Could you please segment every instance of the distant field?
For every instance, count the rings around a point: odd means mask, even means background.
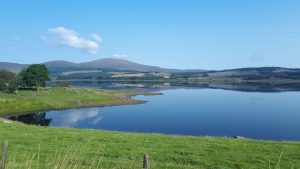
[[[16,122],[12,123],[5,123],[0,121],[0,141],[8,140],[9,144],[8,150],[8,158],[7,169],[41,168],[45,169],[60,168],[84,169],[95,168],[115,169],[125,168],[142,168],[143,153],[147,153],[150,157],[150,168],[155,169],[164,169],[166,168],[175,169],[258,169],[262,168],[269,169],[269,165],[274,169],[297,169],[300,165],[300,143],[284,142],[260,141],[244,139],[201,137],[177,136],[154,134],[140,134],[117,132],[89,130],[75,129],[69,129],[33,126],[21,124]]]
[[[128,99],[128,95],[133,95],[138,93],[130,92],[116,91],[88,89],[80,88],[71,88],[53,87],[51,88],[44,88],[39,91],[23,90],[19,90],[17,95],[15,94],[10,94],[0,93],[0,115],[6,115],[14,113],[20,113],[33,112],[47,110],[52,109],[73,108],[78,107],[101,106],[109,105],[128,104],[135,104],[140,102],[134,100]]]

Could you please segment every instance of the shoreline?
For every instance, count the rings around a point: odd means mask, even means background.
[[[233,84],[242,84],[246,83],[261,84],[300,84],[300,80],[296,79],[285,79],[281,78],[275,79],[268,79],[252,80],[248,80],[236,78],[224,77],[212,77],[206,78],[200,77],[200,78],[180,79],[174,79],[154,80],[144,80],[146,79],[136,80],[137,79],[132,80],[122,79],[123,80],[117,79],[96,79],[98,80],[92,79],[57,79],[53,81],[60,82],[75,82],[79,81],[94,82],[152,82],[171,83],[173,82],[178,83],[197,83],[201,84],[201,83],[205,84],[210,83]]]
[[[142,96],[152,96],[161,95],[161,93],[154,94],[156,93],[150,94],[145,94],[141,93],[139,94],[129,94],[127,100],[125,100],[129,102],[118,102],[114,103],[98,104],[83,105],[71,107],[63,107],[51,109],[43,109],[31,111],[27,112],[13,113],[10,115],[0,115],[0,118],[4,118],[5,119],[10,116],[24,115],[34,113],[39,113],[47,111],[55,111],[73,109],[87,108],[104,107],[122,106],[129,105],[133,105],[144,104],[148,102],[149,101],[139,100],[132,99],[132,97],[141,95]]]
[[[95,103],[96,101],[97,100],[93,100],[93,102],[87,103],[82,103],[69,105],[67,104],[60,106],[53,106],[46,102],[45,104],[48,104],[48,107],[44,108],[32,108],[32,110],[17,110],[14,112],[0,112],[0,117],[5,118],[16,115],[21,115],[35,113],[44,112],[44,111],[74,109],[78,108],[83,108],[104,107],[110,107],[115,106],[130,105],[143,104],[147,102],[148,101],[140,100],[136,100],[132,98],[132,97],[140,95],[149,96],[163,95],[161,94],[163,93],[158,93],[138,92],[118,91],[112,90],[107,90],[95,89],[85,88],[68,87],[63,89],[80,90],[82,90],[80,91],[86,90],[90,92],[104,92],[106,96],[111,97],[115,100],[110,101],[100,102]],[[49,87],[51,88],[47,88],[45,89],[50,89],[54,87]],[[107,94],[105,93],[110,93],[108,92],[112,92],[111,94]],[[20,97],[17,95],[13,97]],[[0,94],[0,98],[1,100],[1,96]],[[1,103],[0,101],[0,105],[1,107]],[[116,92],[117,94],[113,93]]]
[[[230,136],[204,135],[191,135],[177,134],[173,134],[154,132],[141,132],[112,130],[101,129],[85,128],[62,127],[60,126],[41,126],[32,124],[28,124],[18,121],[16,121],[4,118],[5,117],[0,117],[0,123],[9,124],[23,125],[37,127],[48,128],[52,128],[55,130],[60,130],[58,129],[65,130],[77,130],[85,132],[106,132],[116,134],[124,134],[143,135],[163,136],[168,137],[179,137],[198,138],[204,138],[223,139],[229,139],[239,141],[237,140],[244,141],[242,140],[247,141],[246,140],[250,141],[267,142],[287,143],[296,144],[300,144],[300,140],[282,140],[262,139],[254,138],[239,136]]]

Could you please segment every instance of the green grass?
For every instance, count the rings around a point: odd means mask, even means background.
[[[139,102],[129,99],[125,99],[123,95],[132,95],[137,93],[129,92],[117,91],[101,90],[78,88],[71,88],[53,87],[51,88],[44,88],[39,91],[23,90],[19,90],[17,95],[15,94],[10,94],[0,93],[0,115],[7,115],[15,113],[19,113],[34,112],[52,109],[71,108],[79,107],[100,106],[122,104],[133,104]]]
[[[175,169],[183,168],[192,169],[231,169],[239,168],[249,169],[253,168],[284,169],[299,168],[300,164],[300,143],[290,142],[256,141],[258,140],[204,137],[177,136],[154,134],[143,134],[103,131],[75,129],[54,128],[27,125],[16,122],[10,123],[5,123],[0,118],[0,142],[7,140],[9,144],[8,152],[7,169],[21,169],[26,168],[39,169],[50,169],[54,168],[58,169],[97,168],[141,168],[143,155],[145,153],[150,156],[150,166],[154,169],[166,168]],[[0,93],[0,115],[6,115],[16,113],[31,112],[58,108],[85,107],[96,105],[133,104],[138,102],[127,98],[135,93],[116,91],[53,87],[40,90],[41,91],[27,91],[29,90],[18,91],[18,95],[13,95]]]
[[[166,168],[175,169],[183,168],[190,169],[233,169],[237,168],[252,169],[265,168],[269,169],[269,160],[272,169],[284,169],[299,168],[300,164],[300,143],[286,142],[261,141],[246,139],[218,138],[206,137],[178,136],[151,134],[143,134],[103,131],[75,129],[71,129],[43,127],[21,124],[16,122],[8,124],[0,121],[0,140],[5,140],[9,141],[7,168],[11,169],[26,168],[41,168],[45,169],[56,168],[105,168],[109,169],[114,168],[142,168],[142,162],[143,154],[146,153],[150,156],[150,166],[154,169],[162,169]],[[279,157],[282,152],[282,155],[279,163]]]

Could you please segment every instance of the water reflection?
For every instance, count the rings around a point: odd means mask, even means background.
[[[20,115],[12,116],[8,117],[8,119],[21,122],[27,124],[37,125],[42,126],[49,126],[51,122],[51,126],[71,127],[75,127],[82,123],[83,122],[88,121],[89,124],[93,125],[97,125],[103,118],[101,114],[100,113],[100,108],[88,108],[86,109],[71,109],[60,111],[50,111],[46,113],[45,112],[41,113],[36,113]]]
[[[49,126],[50,122],[51,124],[52,119],[46,117],[46,113],[32,113],[34,114],[29,114],[13,116],[9,117],[10,120],[13,120],[23,122],[23,123],[36,125],[43,126]]]
[[[50,124],[52,125],[66,127],[75,127],[82,122],[86,121],[88,120],[90,124],[95,125],[97,125],[102,119],[102,117],[100,113],[100,108],[90,108],[86,109],[74,109],[64,110],[62,114],[61,111],[50,111],[48,117],[58,119],[52,123]]]

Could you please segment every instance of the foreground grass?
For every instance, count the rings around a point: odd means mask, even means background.
[[[10,123],[5,123],[0,121],[0,140],[9,140],[7,168],[13,169],[24,168],[73,168],[142,168],[142,159],[144,152],[150,156],[150,166],[154,169],[164,168],[177,169],[181,168],[194,169],[216,169],[243,168],[247,169],[268,168],[277,168],[285,169],[298,168],[300,165],[300,143],[284,142],[260,141],[244,139],[219,138],[203,137],[175,136],[152,134],[142,134],[102,131],[73,129],[41,127],[22,124],[16,122]]]
[[[19,113],[34,112],[52,109],[71,108],[79,107],[102,106],[114,105],[123,104],[134,104],[139,102],[128,98],[129,95],[133,95],[138,93],[130,92],[103,90],[76,88],[74,88],[50,87],[52,88],[44,88],[39,91],[23,90],[19,90],[17,94],[10,94],[0,93],[0,115],[8,115],[14,113]]]

